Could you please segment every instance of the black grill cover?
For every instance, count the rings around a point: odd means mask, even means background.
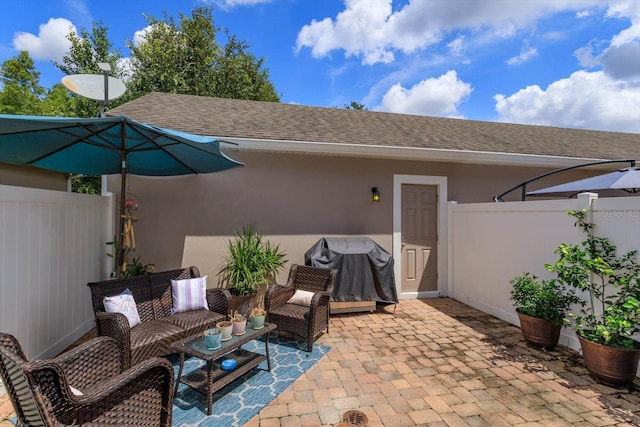
[[[348,237],[343,238],[322,238],[305,253],[305,261],[307,265],[324,268],[333,268],[338,270],[336,283],[332,296],[334,301],[374,301],[391,304],[398,303],[394,274],[394,261],[392,256],[370,238],[360,237]]]

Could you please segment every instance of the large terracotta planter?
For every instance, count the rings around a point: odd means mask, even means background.
[[[555,325],[549,320],[528,316],[516,311],[520,320],[521,330],[524,338],[527,343],[532,346],[549,350],[553,349],[558,343],[561,330],[561,326]]]
[[[615,387],[622,387],[629,384],[635,379],[640,358],[640,349],[620,349],[598,344],[578,336],[582,349],[584,365],[588,368],[591,375],[597,381],[603,384]]]

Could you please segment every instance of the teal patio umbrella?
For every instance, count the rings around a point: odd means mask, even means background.
[[[32,116],[0,115],[0,162],[32,166],[65,173],[96,175],[121,174],[119,247],[122,252],[123,226],[126,178],[128,174],[147,176],[171,176],[222,171],[242,164],[228,157],[220,151],[220,141],[211,137],[197,135],[138,122],[127,117],[75,118]],[[124,254],[120,253],[117,260],[120,264]]]

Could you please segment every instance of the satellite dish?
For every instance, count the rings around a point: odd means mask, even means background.
[[[66,76],[62,78],[62,84],[71,91],[79,95],[96,101],[105,102],[105,76],[97,74],[76,74]],[[108,100],[114,100],[124,95],[126,88],[123,82],[119,79],[109,76],[108,79]]]

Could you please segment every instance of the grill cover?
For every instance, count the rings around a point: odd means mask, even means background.
[[[373,301],[391,304],[398,303],[394,274],[394,261],[392,256],[370,238],[362,237],[347,237],[343,238],[322,238],[305,253],[305,261],[307,265],[324,268],[333,268],[338,270],[336,284],[331,298],[335,301]]]

